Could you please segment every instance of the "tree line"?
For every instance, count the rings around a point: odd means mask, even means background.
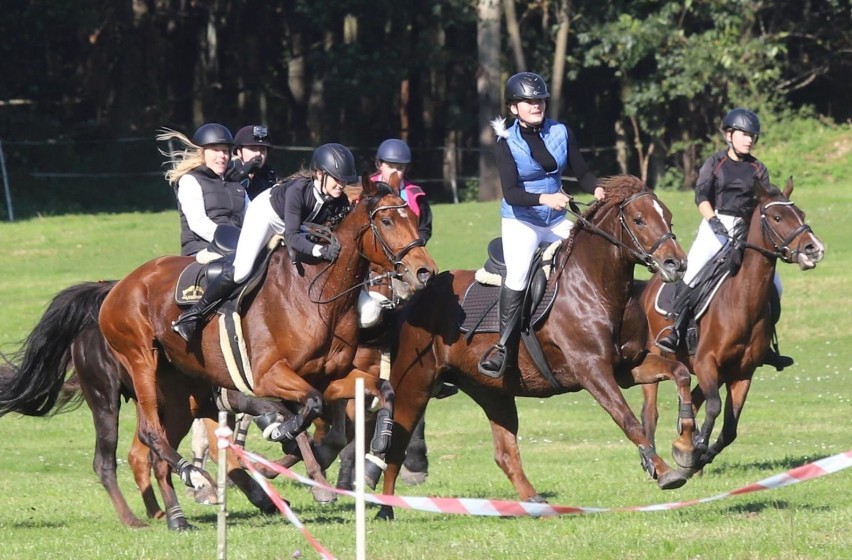
[[[499,196],[499,182],[490,159],[494,138],[487,121],[508,113],[501,99],[505,78],[520,70],[534,71],[546,77],[552,93],[548,114],[574,128],[584,148],[596,150],[590,164],[601,174],[631,172],[653,185],[690,186],[715,137],[720,118],[732,106],[746,106],[760,113],[766,131],[783,126],[784,115],[805,110],[831,122],[852,118],[852,97],[847,79],[852,66],[852,19],[849,0],[611,0],[329,0],[91,0],[9,0],[0,21],[3,76],[0,86],[0,140],[55,139],[88,140],[153,135],[162,126],[190,132],[204,121],[219,121],[234,129],[255,121],[269,124],[276,144],[307,146],[335,140],[351,146],[374,146],[387,137],[404,137],[418,154],[436,154],[417,173],[442,177],[452,155],[464,149],[477,154],[472,173],[480,177],[478,197],[485,201]]]

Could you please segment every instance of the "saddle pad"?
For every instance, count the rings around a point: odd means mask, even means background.
[[[199,301],[205,290],[208,284],[206,274],[206,265],[194,261],[181,272],[175,287],[175,302],[179,305],[190,305]]]
[[[684,283],[680,282],[663,283],[657,293],[654,301],[655,309],[660,315],[667,316],[672,312],[674,308],[673,303],[678,294],[678,288]],[[705,313],[709,305],[722,283],[727,278],[728,274],[726,271],[717,281],[711,289],[701,291],[705,295],[696,302],[694,302],[694,318],[697,320]],[[693,294],[697,293],[697,289],[693,289]]]
[[[498,303],[501,287],[483,284],[477,281],[473,281],[466,291],[461,304],[462,310],[459,326],[461,332],[468,333],[472,331],[476,333],[495,333],[500,332]],[[532,314],[529,324],[536,327],[543,322],[554,302],[559,282],[553,282],[548,284],[541,300]]]

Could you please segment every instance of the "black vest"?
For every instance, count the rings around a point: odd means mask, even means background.
[[[232,225],[238,227],[242,226],[245,209],[245,189],[238,183],[225,181],[206,166],[202,165],[187,173],[196,178],[201,187],[206,215],[215,223],[219,225]],[[190,229],[184,212],[178,203],[181,226],[181,255],[186,256],[194,255],[206,247],[210,243],[199,236]]]

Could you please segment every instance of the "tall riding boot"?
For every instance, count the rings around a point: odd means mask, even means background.
[[[225,298],[229,296],[238,285],[234,280],[234,266],[225,266],[220,276],[211,284],[207,287],[200,300],[189,309],[181,314],[172,325],[172,329],[188,342],[191,340],[199,323]]]
[[[677,352],[681,342],[685,334],[691,313],[685,309],[677,314],[672,325],[666,327],[660,331],[655,342],[656,346],[665,351],[673,354]]]
[[[762,365],[769,365],[774,367],[778,371],[783,371],[785,368],[793,365],[794,361],[791,357],[780,354],[777,339],[777,330],[775,330],[775,326],[780,318],[781,311],[780,298],[776,286],[773,284],[770,295],[770,308],[773,325],[772,344],[763,358]]]
[[[506,368],[515,358],[517,347],[517,327],[520,320],[525,292],[513,290],[503,286],[501,290],[499,306],[501,337],[497,344],[486,352],[480,360],[478,367],[479,373],[494,378],[501,378]]]

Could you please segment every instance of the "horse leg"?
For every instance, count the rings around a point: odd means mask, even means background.
[[[585,381],[582,385],[612,418],[625,434],[638,448],[643,458],[643,464],[651,466],[653,470],[648,472],[658,481],[658,486],[662,489],[671,489],[678,488],[686,483],[687,479],[684,475],[670,467],[655,451],[645,434],[642,426],[631,410],[624,398],[611,372],[609,365],[599,367],[598,371],[606,373],[593,373],[593,370],[577,377]]]
[[[160,519],[165,517],[165,513],[161,508],[159,504],[151,482],[152,459],[150,449],[141,442],[138,438],[138,434],[134,433],[133,441],[132,441],[128,456],[128,462],[131,468],[136,485],[139,490],[146,509],[147,516],[152,519]]]
[[[406,450],[406,457],[401,469],[401,478],[403,482],[409,485],[419,485],[425,482],[428,475],[428,465],[427,448],[425,440],[425,416],[420,420],[415,427]]]
[[[630,371],[635,382],[643,385],[644,402],[642,409],[642,417],[645,434],[651,445],[651,449],[655,449],[654,436],[656,429],[658,415],[657,410],[657,402],[658,382],[667,379],[674,381],[678,395],[678,420],[677,424],[678,438],[672,443],[672,455],[679,467],[689,468],[695,465],[696,456],[694,444],[695,426],[695,418],[690,389],[691,377],[689,370],[681,362],[667,359],[653,353],[647,355],[641,364]],[[644,465],[648,469],[651,465]]]
[[[696,464],[693,468],[698,469],[706,462],[706,456],[715,422],[721,412],[722,405],[719,390],[719,375],[718,366],[708,359],[700,361],[696,360],[694,368],[699,385],[692,391],[693,405],[697,411],[703,402],[705,406],[705,417],[701,427],[695,437],[696,454],[700,456]]]
[[[714,458],[726,447],[733,443],[737,436],[738,423],[751,385],[751,378],[746,379],[740,379],[732,381],[727,384],[727,395],[725,403],[725,412],[723,424],[720,435],[707,452],[707,459],[706,463],[711,463]]]
[[[521,500],[538,503],[546,503],[545,499],[537,492],[527,477],[523,469],[517,441],[517,435],[519,424],[516,404],[513,396],[475,390],[468,393],[475,402],[482,408],[490,422],[494,446],[494,460],[512,484]]]

